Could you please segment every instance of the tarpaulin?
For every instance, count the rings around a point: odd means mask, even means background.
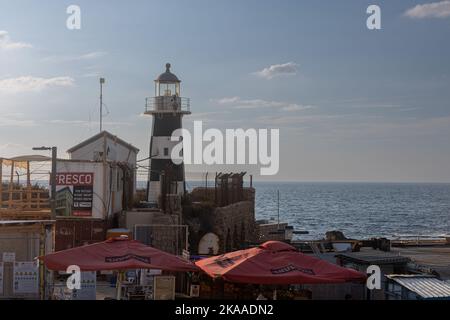
[[[80,267],[81,271],[115,270],[138,269],[157,269],[171,271],[200,271],[193,263],[184,259],[168,253],[143,244],[139,241],[120,238],[115,238],[102,242],[61,251],[39,257],[49,270],[66,271],[68,266],[75,265]]]
[[[366,280],[366,275],[353,269],[344,268],[321,259],[303,254],[299,252],[292,246],[283,242],[273,241],[268,241],[260,246],[248,249],[228,253],[218,256],[207,258],[196,262],[196,265],[213,278],[221,278],[227,281],[240,283],[261,284],[309,284],[355,282],[362,282]]]

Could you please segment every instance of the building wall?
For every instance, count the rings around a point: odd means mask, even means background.
[[[180,223],[178,215],[173,215],[165,214],[157,210],[154,211],[125,211],[121,213],[119,220],[119,226],[127,229],[133,233],[135,225],[177,225]]]
[[[106,140],[106,151],[109,147],[110,151],[107,155],[107,160],[121,162],[125,162],[131,165],[135,166],[136,162],[137,155],[135,151],[107,137]],[[96,153],[104,151],[104,139],[103,137],[74,151],[70,154],[70,158],[74,160],[99,160],[94,157]]]
[[[126,211],[121,214],[119,220],[119,225],[131,231],[133,238],[143,243],[164,251],[177,255],[181,255],[184,249],[186,249],[187,237],[186,231],[188,226],[180,226],[180,215],[166,214],[158,210],[153,210],[151,211]]]
[[[79,173],[94,173],[92,216],[87,218],[102,219],[110,218],[116,213],[122,211],[123,207],[122,199],[124,193],[123,170],[114,163],[107,163],[90,161],[68,160],[58,160],[57,165],[57,172],[60,173],[66,172]]]
[[[190,194],[190,196],[193,202],[202,202],[221,203],[221,198],[220,200],[221,195],[220,188],[217,189],[213,186],[206,187],[198,187],[194,188]],[[242,190],[241,200],[235,202],[244,201],[250,201],[255,202],[255,189],[251,187],[244,187]],[[230,196],[230,202],[233,202],[231,198]]]
[[[55,246],[55,250],[58,251],[93,243],[105,240],[107,225],[104,220],[90,219],[81,218],[79,219],[58,219],[56,223]]]
[[[6,225],[0,226],[0,261],[2,261],[3,253],[6,252],[15,252],[15,262],[31,262],[41,254],[40,250],[40,246],[42,243],[45,255],[53,251],[52,244],[53,235],[52,228],[47,222],[45,226],[39,223],[28,224],[24,221],[25,225],[20,226]],[[30,294],[24,295],[20,295],[14,294],[13,288],[14,276],[13,270],[14,266],[12,262],[4,262],[3,287],[3,295],[0,295],[0,299],[5,298],[25,298],[36,299],[37,295]],[[44,228],[45,232],[41,237],[41,233]]]
[[[214,216],[213,223],[213,232],[219,236],[220,242],[219,241],[221,251],[226,252],[238,249],[247,242],[255,242],[255,225],[254,204],[250,201],[243,201],[241,202],[235,203],[225,207],[219,207],[215,209],[213,216]]]
[[[108,210],[108,199],[110,200],[109,179],[109,175],[107,171],[106,178],[106,183],[107,189],[104,193],[103,187],[104,181],[103,182],[104,172],[104,164],[101,162],[85,161],[81,161],[59,160],[57,163],[57,172],[60,173],[68,172],[79,173],[85,172],[88,173],[92,172],[94,174],[93,193],[92,216],[87,218],[104,219],[106,218],[105,214]],[[109,212],[112,212],[111,207]],[[103,199],[107,199],[104,202]]]
[[[101,160],[95,155],[101,152],[101,153],[106,149],[111,151],[107,155],[107,161],[127,163],[134,172],[134,187],[133,189],[135,194],[136,188],[136,174],[137,152],[119,143],[108,137],[106,137],[106,147],[104,148],[104,144],[105,138],[101,136],[101,138],[74,151],[70,155],[70,159],[75,160],[79,160],[96,161]]]
[[[311,291],[312,297],[310,297],[314,300],[343,300],[347,299],[356,300],[365,300],[365,293],[366,289],[365,284],[349,283],[343,283],[341,284],[326,284],[308,285],[304,285],[301,287],[310,291]]]
[[[251,243],[255,242],[256,234],[254,202],[250,201],[242,201],[223,207],[216,207],[208,202],[203,202],[193,203],[192,207],[183,207],[183,215],[185,223],[190,226],[189,235],[190,249],[192,253],[197,254],[199,241],[206,234],[210,232],[216,234],[219,238],[219,253],[222,253],[242,248],[247,243]]]

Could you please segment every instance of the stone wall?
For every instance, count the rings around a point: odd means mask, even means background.
[[[256,241],[256,229],[254,205],[254,201],[242,201],[223,207],[215,207],[213,203],[209,202],[196,202],[189,206],[184,208],[184,222],[189,225],[189,240],[191,253],[197,254],[198,244],[201,238],[208,233],[215,233],[219,238],[219,253],[222,253],[243,248],[248,244]]]
[[[197,187],[192,190],[193,191],[189,194],[192,202],[202,202],[221,203],[222,201],[221,197],[223,192],[220,192],[220,188],[210,187],[207,188],[203,187]],[[246,187],[242,189],[242,193],[239,198],[239,200],[233,201],[232,198],[233,198],[230,194],[230,204],[242,201],[250,201],[255,202],[255,189],[252,187]]]
[[[214,223],[213,232],[219,236],[220,242],[220,250],[223,252],[227,252],[240,249],[247,243],[255,242],[255,222],[254,203],[250,201],[244,201],[235,203],[225,207],[216,208],[214,212]]]

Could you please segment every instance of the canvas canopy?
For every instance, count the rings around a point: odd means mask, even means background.
[[[2,164],[6,166],[11,166],[13,163],[15,168],[19,168],[26,169],[27,167],[29,162],[42,162],[51,161],[51,158],[45,156],[39,155],[27,155],[23,156],[19,156],[11,158],[0,158]]]
[[[269,241],[258,247],[227,253],[223,255],[207,258],[196,262],[196,265],[213,278],[221,278],[227,281],[240,283],[261,284],[318,284],[352,282],[360,282],[365,281],[366,275],[355,270],[341,267],[318,258],[300,253],[295,248],[288,244],[276,241]]]
[[[68,266],[75,265],[79,266],[82,271],[119,270],[134,269],[157,269],[171,271],[198,271],[198,268],[192,263],[179,257],[143,244],[138,241],[125,238],[114,238],[102,242],[52,253],[44,256],[39,257],[44,263],[48,269],[58,271],[66,271]]]

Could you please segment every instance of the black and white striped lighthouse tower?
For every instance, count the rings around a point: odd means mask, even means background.
[[[175,74],[171,73],[170,69],[171,65],[167,63],[165,72],[159,75],[155,80],[155,97],[146,98],[146,103],[145,114],[153,116],[153,123],[150,144],[150,160],[149,175],[147,193],[147,198],[150,203],[157,203],[162,194],[183,194],[185,191],[185,183],[184,164],[173,164],[171,157],[172,148],[180,142],[175,141],[171,141],[171,136],[174,130],[182,128],[182,117],[190,113],[190,100],[187,98],[182,98],[180,94],[180,81]]]

